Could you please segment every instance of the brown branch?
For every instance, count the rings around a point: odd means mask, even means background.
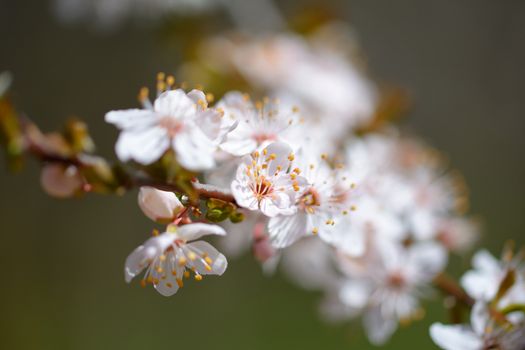
[[[444,273],[442,273],[434,278],[433,282],[436,287],[446,294],[453,297],[458,301],[464,304],[469,307],[473,306],[475,301],[458,285],[456,281]]]

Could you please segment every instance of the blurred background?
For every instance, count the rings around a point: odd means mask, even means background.
[[[249,256],[231,262],[223,278],[210,278],[200,285],[190,284],[169,300],[135,283],[129,287],[123,280],[123,263],[127,255],[150,234],[151,224],[136,205],[136,193],[129,193],[122,198],[87,196],[81,200],[60,200],[49,198],[39,187],[38,165],[30,163],[21,174],[11,175],[3,165],[0,174],[0,265],[4,276],[0,285],[0,349],[143,349],[147,348],[242,349],[371,349],[358,323],[335,326],[324,324],[317,315],[318,294],[297,289],[279,275],[264,278],[257,263]],[[525,1],[494,1],[490,0],[442,1],[399,0],[392,1],[351,0],[327,3],[355,28],[374,79],[409,90],[413,105],[405,125],[447,155],[453,166],[463,173],[471,190],[472,212],[481,218],[485,229],[480,243],[498,255],[507,238],[525,245]],[[45,130],[59,129],[66,116],[78,115],[88,122],[100,154],[111,155],[117,131],[102,120],[106,111],[134,106],[139,87],[152,83],[158,71],[174,72],[181,60],[180,45],[168,34],[174,23],[125,21],[117,28],[105,30],[83,23],[67,24],[57,20],[49,1],[19,0],[0,0],[0,70],[10,70],[14,76],[13,92],[15,104]],[[435,348],[428,336],[428,324],[447,317],[438,302],[430,303],[425,320],[401,329],[384,348]],[[285,14],[296,13],[309,1],[278,1]],[[452,262],[451,273],[457,276],[468,267],[469,257]]]

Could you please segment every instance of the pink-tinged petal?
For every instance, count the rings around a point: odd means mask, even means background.
[[[132,159],[144,165],[148,165],[159,159],[165,151],[169,148],[170,144],[169,140],[164,129],[157,127],[133,131],[122,131],[116,144],[115,149],[117,155],[121,161],[127,161]]]
[[[440,347],[445,350],[483,350],[483,343],[481,339],[472,332],[472,330],[465,326],[461,325],[444,325],[440,323],[433,323],[430,328],[430,335],[433,341]]]
[[[218,235],[222,236],[226,235],[225,230],[221,227],[217,225],[208,224],[200,223],[192,223],[194,224],[189,224],[177,227],[176,234],[179,238],[185,241],[189,241],[197,239],[205,235]]]
[[[291,245],[301,238],[305,236],[307,227],[306,225],[307,221],[306,214],[302,212],[297,212],[296,214],[287,216],[279,215],[271,218],[268,224],[268,231],[272,245],[277,248],[284,248]]]
[[[167,91],[163,93],[155,100],[154,104],[154,108],[155,112],[161,114],[165,117],[172,117],[180,120],[189,119],[195,116],[196,110],[196,106],[194,102],[189,98],[183,90],[179,89],[175,90]]]
[[[196,271],[203,275],[210,274],[218,275],[222,275],[225,271],[228,265],[227,260],[223,254],[222,254],[210,244],[204,241],[198,241],[190,243],[187,245],[190,250],[194,252],[200,257],[204,255],[211,260],[208,261],[198,258],[188,263],[195,268]]]
[[[238,205],[245,208],[252,210],[259,210],[259,203],[252,190],[248,188],[247,184],[234,180],[231,185],[231,190],[234,197]]]
[[[179,290],[179,286],[175,278],[182,278],[183,274],[184,268],[177,266],[177,260],[172,252],[170,252],[164,261],[159,263],[161,268],[162,268],[162,272],[160,273],[154,269],[152,271],[152,276],[155,282],[154,287],[161,295],[168,297],[173,295]],[[173,271],[178,275],[174,277]],[[176,267],[174,271],[173,269],[174,265]]]
[[[154,221],[160,220],[161,221],[171,220],[185,208],[173,192],[162,191],[152,187],[144,186],[140,188],[138,199],[138,203],[144,214]]]
[[[125,271],[124,269],[126,283],[130,283],[132,279],[142,271],[146,267],[145,262],[147,255],[151,255],[151,248],[149,254],[146,253],[144,246],[140,246],[134,250],[127,258],[125,264]]]
[[[139,129],[147,127],[157,122],[159,116],[155,112],[150,110],[140,109],[130,109],[126,110],[120,110],[112,111],[108,112],[105,116],[105,122],[113,124],[120,129]]]

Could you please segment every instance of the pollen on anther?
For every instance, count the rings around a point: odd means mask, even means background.
[[[194,277],[195,280],[197,281],[201,281],[203,279],[202,275],[198,274],[197,273]]]
[[[318,233],[318,229],[316,226],[314,229],[313,227],[312,233],[315,235],[319,234]]]
[[[144,288],[145,286],[146,288],[147,283],[145,279],[142,279],[140,282],[140,286]]]
[[[184,278],[189,278],[190,276],[190,272],[188,271],[184,271],[183,276],[184,274]]]
[[[178,278],[180,279],[176,279],[177,285],[180,287],[178,288],[182,288],[184,284],[182,279]]]
[[[178,262],[180,266],[184,266],[187,262],[187,259],[184,257],[180,257]]]

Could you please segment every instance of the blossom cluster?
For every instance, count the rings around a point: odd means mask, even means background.
[[[201,237],[217,236],[222,251],[233,257],[250,249],[268,274],[280,267],[299,287],[322,292],[321,315],[332,322],[361,318],[371,344],[385,344],[400,325],[424,317],[424,300],[433,297],[451,254],[464,254],[479,239],[479,225],[468,213],[468,192],[460,175],[448,167],[443,156],[416,137],[408,135],[392,122],[397,116],[395,107],[383,109],[384,92],[367,76],[353,50],[355,43],[346,28],[333,24],[322,27],[305,38],[293,33],[219,36],[203,41],[194,61],[184,63],[181,76],[198,75],[210,86],[220,86],[217,97],[200,86],[187,90],[188,83],[177,83],[174,76],[158,73],[154,99],[146,87],[139,91],[140,108],[108,111],[104,119],[120,131],[114,150],[120,162],[115,168],[92,153],[93,145],[82,122],[71,123],[66,135],[41,133],[37,128],[15,124],[1,127],[9,131],[25,128],[24,145],[45,161],[41,177],[42,187],[54,197],[68,197],[86,192],[117,193],[139,186],[138,203],[146,217],[163,226],[126,258],[124,271],[126,283],[139,276],[141,286],[151,285],[163,296],[173,296],[191,276],[198,282],[206,275],[222,275],[229,265],[225,256]],[[461,281],[467,306],[471,306],[471,325],[432,324],[430,335],[442,349],[478,350],[495,348],[509,350],[525,348],[525,269],[520,255],[506,254],[500,263],[484,250],[473,256],[474,270],[467,272]],[[0,103],[10,80],[4,74],[0,78]],[[90,6],[96,9],[103,2],[93,1]]]

